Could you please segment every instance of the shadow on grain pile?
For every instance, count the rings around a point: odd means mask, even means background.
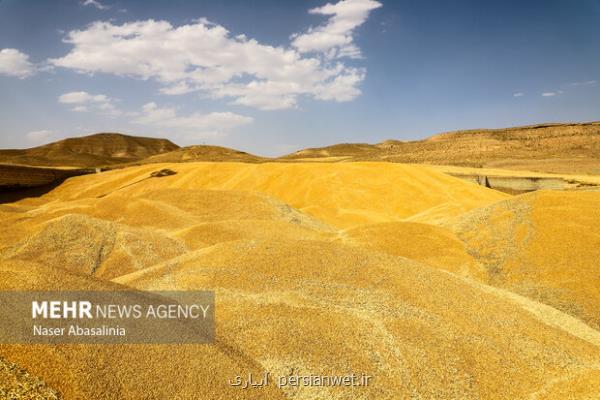
[[[46,185],[28,188],[23,188],[5,189],[0,190],[0,204],[13,203],[28,198],[38,198],[53,190],[62,184],[65,180],[60,180]]]

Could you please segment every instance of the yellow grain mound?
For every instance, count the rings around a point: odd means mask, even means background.
[[[482,266],[466,251],[464,243],[458,239],[452,231],[438,226],[420,223],[406,222],[389,222],[362,226],[345,231],[342,236],[346,242],[360,246],[394,255],[408,258],[428,264],[463,276],[470,277],[486,282],[489,278],[486,269]]]
[[[0,398],[5,399],[47,400],[56,400],[60,399],[59,394],[53,389],[48,387],[44,381],[37,377],[33,376],[23,369],[13,363],[8,362],[0,357]]]
[[[94,275],[108,279],[126,273],[145,268],[161,260],[167,260],[185,252],[185,245],[156,232],[132,228],[80,214],[68,214],[47,222],[41,231],[3,252],[3,258],[35,261],[42,265],[59,266],[64,269],[82,274]]]
[[[454,227],[459,237],[466,242],[468,251],[487,269],[493,284],[540,301],[584,320],[596,329],[600,328],[600,265],[597,260],[600,253],[600,192],[564,192],[540,191],[524,195],[470,212],[459,218]]]
[[[591,373],[600,367],[600,347],[576,337],[537,318],[509,297],[487,292],[466,281],[435,269],[403,259],[340,244],[315,241],[288,241],[271,240],[228,242],[190,253],[159,266],[118,278],[118,282],[141,289],[207,289],[217,291],[217,330],[221,338],[246,350],[249,356],[275,375],[286,374],[290,367],[307,374],[343,374],[353,370],[377,377],[372,385],[366,388],[329,391],[318,388],[306,388],[285,391],[289,398],[311,399],[316,398],[368,399],[381,398],[492,399],[525,398],[568,374]]]
[[[368,223],[398,221],[434,209],[443,209],[446,217],[458,215],[463,212],[507,198],[504,194],[474,185],[422,166],[371,162],[342,164],[332,163],[267,163],[261,164],[219,163],[156,164],[108,172],[92,179],[85,177],[71,179],[52,193],[53,197],[63,200],[68,200],[101,196],[111,192],[132,196],[168,187],[173,190],[194,189],[229,190],[259,192],[278,199],[330,225],[341,228],[348,228]],[[168,168],[177,171],[177,175],[140,181],[153,171],[161,168]],[[170,195],[174,202],[178,197]]]
[[[0,358],[19,365],[69,399],[296,399],[580,399],[593,398],[600,369],[600,332],[596,331],[598,274],[592,259],[598,246],[600,218],[596,209],[600,193],[553,192],[513,197],[451,177],[425,166],[382,163],[263,163],[188,163],[146,165],[72,178],[45,195],[0,206],[0,290],[92,289],[97,290],[206,289],[216,291],[217,337],[215,345],[181,346],[0,345]],[[287,375],[292,367],[300,374],[340,375],[355,372],[374,376],[370,386],[358,388],[306,387],[299,389],[236,390],[227,383],[239,373]],[[174,175],[151,177],[152,172],[165,168],[175,171]]]
[[[29,373],[43,378],[46,384],[55,389],[66,399],[86,399],[103,400],[126,399],[206,399],[229,400],[240,397],[240,391],[229,385],[228,381],[237,375],[251,372],[256,376],[263,376],[264,370],[258,364],[245,355],[245,350],[217,339],[214,345],[10,345],[0,344],[0,356],[26,368]],[[3,290],[123,290],[122,286],[88,277],[73,274],[44,265],[20,261],[3,261],[0,265],[0,280]],[[260,391],[245,391],[243,399],[282,399],[286,398],[274,386]]]

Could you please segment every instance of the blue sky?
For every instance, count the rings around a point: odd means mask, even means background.
[[[387,139],[413,140],[448,130],[502,127],[544,122],[600,120],[600,0],[455,1],[347,0],[337,2],[313,1],[116,1],[108,0],[36,1],[0,0],[0,148],[24,148],[67,137],[107,131],[169,138],[179,144],[219,144],[265,155],[279,155],[302,148],[344,142],[377,142]]]

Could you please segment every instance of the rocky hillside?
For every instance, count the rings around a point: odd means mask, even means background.
[[[90,136],[70,138],[33,148],[20,150],[0,150],[0,164],[15,164],[33,166],[60,166],[83,167],[97,167],[138,161],[151,156],[175,150],[180,147],[166,139],[161,139],[131,136],[115,133],[99,133]]]
[[[501,129],[483,129],[442,133],[420,141],[405,141],[390,140],[377,144],[341,144],[320,148],[305,149],[281,158],[290,160],[326,158],[330,161],[359,161],[370,160],[412,163],[423,163],[477,167],[513,169],[560,173],[581,173],[600,174],[600,121],[589,123],[559,124],[547,124]]]
[[[241,151],[220,146],[200,145],[177,148],[176,150],[161,154],[151,156],[141,161],[140,164],[153,163],[193,162],[205,161],[250,162],[250,163],[266,161],[267,159]]]

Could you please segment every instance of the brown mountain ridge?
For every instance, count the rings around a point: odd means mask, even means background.
[[[480,129],[449,132],[435,135],[423,140],[411,141],[388,140],[378,144],[351,143],[306,149],[281,157],[285,160],[362,161],[382,161],[408,163],[421,163],[483,168],[496,168],[553,173],[573,173],[600,174],[600,122],[583,123],[542,124],[501,129]]]
[[[310,148],[277,158],[268,158],[221,146],[203,145],[180,147],[166,139],[129,136],[116,133],[103,133],[68,139],[25,150],[0,150],[0,188],[34,187],[60,181],[69,176],[94,172],[94,168],[111,169],[158,163],[217,162],[261,163],[266,162],[348,162],[365,161],[426,164],[435,165],[440,171],[496,189],[516,193],[542,189],[570,189],[599,184],[597,177],[600,173],[600,122],[543,124],[501,129],[487,129],[447,132],[416,141],[388,140],[378,144],[356,143],[344,143],[318,148]]]
[[[267,161],[271,159],[261,157],[245,152],[220,146],[204,145],[196,145],[194,146],[189,146],[176,149],[176,150],[151,156],[141,161],[140,164],[153,163],[193,162],[198,161],[211,161],[244,162],[253,163]]]
[[[32,148],[19,150],[0,150],[0,164],[12,164],[32,166],[49,166],[53,167],[64,166],[85,168],[127,163],[141,160],[151,156],[179,149],[177,145],[166,139],[130,136],[117,133],[97,133],[89,136],[70,138]]]
[[[181,147],[166,139],[139,137],[115,133],[100,133],[83,137],[71,138],[33,148],[20,150],[0,150],[0,164],[9,164],[52,167],[63,166],[84,168],[136,164],[171,162],[217,161],[259,162],[348,161],[379,161],[409,163],[420,163],[482,168],[494,168],[552,173],[600,174],[600,122],[582,123],[542,124],[500,129],[479,129],[456,131],[438,134],[422,140],[409,141],[389,140],[376,144],[360,143],[343,143],[317,148],[308,148],[277,158],[265,158],[241,151],[219,146],[201,145]]]

